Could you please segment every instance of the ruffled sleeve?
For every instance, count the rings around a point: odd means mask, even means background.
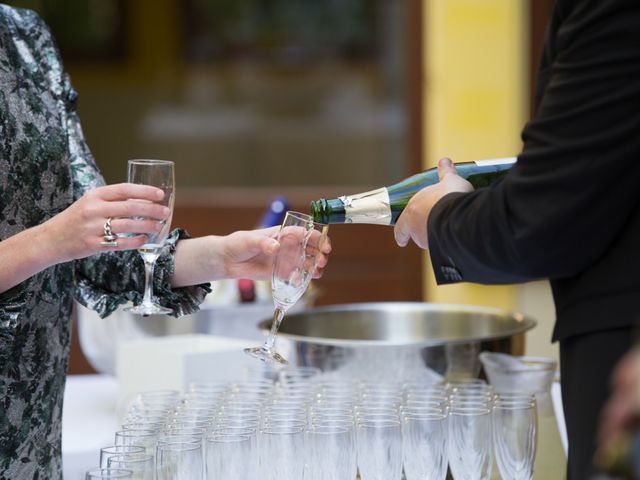
[[[140,303],[142,299],[144,286],[144,266],[141,256],[135,251],[127,252],[109,252],[76,262],[76,298],[82,305],[94,310],[103,318],[115,311],[120,305],[130,301]],[[177,241],[190,237],[183,229],[176,229],[170,234],[163,252],[157,261],[154,273],[154,293],[160,304],[173,310],[173,316],[180,316],[196,312],[206,296],[211,290],[209,283],[179,288],[171,288],[171,280],[174,269],[174,254]]]

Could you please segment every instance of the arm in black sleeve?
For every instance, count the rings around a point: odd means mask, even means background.
[[[536,115],[523,132],[524,148],[516,164],[502,182],[491,187],[464,194],[450,194],[441,199],[431,212],[428,223],[430,253],[438,283],[462,280],[489,284],[521,282],[543,277],[562,278],[576,275],[601,257],[616,237],[640,202],[640,27],[640,4],[636,1],[591,0],[572,3],[572,8],[566,9],[547,43],[552,47],[547,68],[539,73],[545,78]],[[454,277],[445,273],[452,268],[458,272]]]

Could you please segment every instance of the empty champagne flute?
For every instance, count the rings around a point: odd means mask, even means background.
[[[103,468],[105,469],[99,468],[101,469],[94,469],[86,472],[85,480],[119,480],[132,479],[133,473],[131,470],[121,469]]]
[[[308,286],[315,268],[323,246],[327,240],[328,226],[314,222],[311,216],[298,212],[288,211],[278,234],[278,239],[280,246],[275,258],[272,276],[272,292],[275,308],[273,323],[268,337],[263,346],[245,349],[245,352],[264,361],[269,361],[284,364],[288,363],[284,357],[274,350],[276,335],[285,313],[290,308],[301,298]]]
[[[327,479],[338,480],[352,480],[356,478],[357,466],[355,431],[352,423],[346,422],[321,425],[312,425],[307,429],[305,441],[308,468],[305,473],[305,479],[314,480],[323,480]]]
[[[256,439],[254,435],[234,433],[229,433],[223,434],[217,433],[206,438],[206,456],[205,460],[207,480],[227,479],[242,480],[250,480],[255,478],[257,463],[256,457],[257,453]]]
[[[132,480],[154,480],[155,474],[155,455],[135,453],[137,454],[128,454],[112,456],[108,460],[108,469],[117,469],[130,470],[132,473]]]
[[[132,445],[114,445],[110,446],[104,447],[100,449],[100,467],[104,469],[108,468],[108,459],[115,456],[134,454],[143,454],[146,452],[146,448],[144,446]]]
[[[491,440],[492,436],[491,411],[489,407],[472,404],[458,406],[451,406],[448,419],[448,450],[449,464],[453,478],[457,480],[490,480],[492,467],[492,447]]]
[[[305,455],[303,454],[305,429],[304,424],[289,424],[285,423],[268,424],[262,428],[257,438],[258,458],[258,474],[255,478],[267,480],[299,480],[304,477]]]
[[[186,480],[201,479],[204,473],[203,464],[203,451],[202,444],[194,443],[159,443],[157,447],[157,480]]]
[[[447,415],[444,411],[423,409],[419,411],[405,411],[402,416],[403,460],[405,476],[407,480],[418,480],[422,479],[439,480],[445,480],[447,473]]]
[[[537,416],[536,403],[530,399],[503,399],[499,397],[494,404],[492,413],[493,439],[494,454],[501,477],[516,480],[531,480],[533,476],[537,439]]]
[[[401,480],[403,468],[401,423],[393,417],[369,416],[358,420],[356,430],[357,464],[361,480]]]
[[[164,191],[165,195],[161,203],[170,209],[169,218],[160,221],[163,228],[156,234],[147,234],[148,240],[138,251],[143,259],[145,267],[145,283],[143,300],[141,304],[124,309],[135,314],[149,315],[154,314],[165,314],[172,313],[171,309],[162,306],[153,300],[153,278],[155,263],[161,252],[165,241],[169,233],[174,203],[174,162],[161,160],[142,159],[128,160],[128,183],[154,186]]]

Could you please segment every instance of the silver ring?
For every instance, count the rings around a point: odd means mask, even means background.
[[[110,216],[106,221],[103,228],[103,240],[99,245],[106,247],[118,247],[118,241],[117,243],[118,236],[113,233],[111,226],[111,222],[112,218]]]

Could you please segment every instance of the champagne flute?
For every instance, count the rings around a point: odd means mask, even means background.
[[[161,253],[165,241],[169,233],[174,203],[174,162],[162,160],[142,159],[128,160],[128,182],[130,183],[154,186],[164,191],[165,195],[161,203],[170,209],[169,217],[161,222],[162,228],[157,234],[147,234],[147,242],[137,250],[144,261],[145,271],[145,283],[143,300],[141,304],[124,309],[131,313],[144,315],[173,313],[171,309],[162,306],[153,300],[153,279],[155,264],[157,259]]]
[[[275,258],[272,275],[272,293],[275,307],[273,323],[268,337],[262,346],[244,349],[246,353],[262,360],[285,364],[289,363],[284,357],[274,350],[276,335],[285,313],[290,308],[301,298],[308,286],[317,263],[323,244],[327,241],[328,225],[313,222],[312,217],[303,213],[288,211],[281,226],[278,236],[280,246]]]

